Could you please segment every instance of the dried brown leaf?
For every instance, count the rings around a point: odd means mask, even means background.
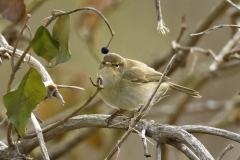
[[[24,3],[23,0],[0,0],[0,11],[2,18],[9,20],[13,22],[17,22],[24,16],[26,8]]]

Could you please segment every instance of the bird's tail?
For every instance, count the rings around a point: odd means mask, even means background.
[[[177,90],[190,95],[193,97],[197,98],[201,98],[202,97],[199,93],[198,91],[192,89],[182,86],[169,82],[166,82],[169,84],[170,88],[175,89],[173,90]]]

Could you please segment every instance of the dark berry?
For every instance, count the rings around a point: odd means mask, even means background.
[[[101,51],[103,54],[107,54],[109,51],[108,47],[103,47],[102,46]]]

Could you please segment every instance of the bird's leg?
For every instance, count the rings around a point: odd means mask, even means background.
[[[118,116],[120,112],[125,111],[121,109],[119,109],[115,111],[106,119],[107,125],[108,127],[110,125],[112,120],[117,116]]]

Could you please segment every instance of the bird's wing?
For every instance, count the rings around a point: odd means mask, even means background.
[[[133,60],[127,59],[127,68],[128,68],[125,72],[122,78],[122,79],[127,80],[132,82],[141,83],[145,83],[154,81],[158,81],[162,75],[163,74],[159,72],[154,70],[153,68],[149,67],[145,64],[141,62]],[[166,77],[165,80],[170,78]]]

